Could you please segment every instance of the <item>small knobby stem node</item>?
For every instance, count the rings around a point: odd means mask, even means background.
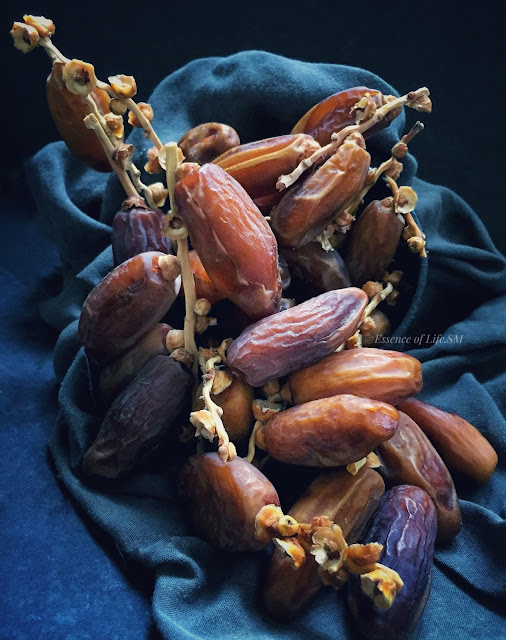
[[[333,154],[349,135],[356,132],[363,133],[382,120],[387,114],[393,110],[403,106],[408,106],[415,109],[425,111],[430,111],[430,107],[429,90],[425,86],[416,91],[412,91],[405,95],[388,101],[381,107],[377,109],[370,117],[354,125],[350,125],[344,128],[338,133],[332,135],[332,141],[327,145],[318,150],[310,156],[302,161],[290,174],[280,176],[276,185],[276,188],[281,191],[292,185],[306,170],[317,162],[326,158]]]
[[[403,236],[406,240],[411,251],[418,254],[423,257],[427,257],[426,248],[425,235],[417,225],[412,215],[417,203],[417,194],[411,187],[405,186],[398,187],[394,179],[387,175],[385,178],[389,187],[391,188],[394,202],[394,210],[397,215],[402,215],[407,225],[403,232]]]
[[[343,534],[341,527],[325,516],[314,517],[310,523],[300,523],[291,516],[285,516],[280,507],[272,504],[263,507],[258,513],[255,520],[255,537],[265,543],[271,541],[291,558],[296,570],[307,560],[307,551],[311,554],[318,565],[318,572],[323,584],[338,589],[342,587],[351,575],[360,575],[362,591],[381,609],[388,609],[393,603],[397,594],[403,588],[403,581],[397,572],[379,563],[383,546],[376,542],[348,545]]]
[[[216,365],[221,363],[221,358],[218,354],[209,359],[202,361],[201,366],[203,377],[203,382],[201,390],[201,398],[204,402],[205,408],[190,414],[190,421],[196,429],[196,436],[200,435],[212,442],[218,436],[218,455],[223,462],[232,460],[237,456],[234,444],[230,441],[226,430],[221,419],[223,411],[211,398],[213,386],[217,372]]]
[[[123,188],[129,197],[133,196],[139,198],[140,196],[124,167],[123,167],[115,161],[113,155],[114,155],[115,147],[109,139],[96,115],[92,113],[84,117],[84,123],[86,127],[94,132],[99,140],[103,148],[109,162],[118,177]]]

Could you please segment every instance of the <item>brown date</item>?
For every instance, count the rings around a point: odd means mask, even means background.
[[[256,204],[263,206],[271,206],[281,199],[281,194],[276,188],[276,184],[280,175],[290,173],[304,159],[320,148],[319,144],[310,136],[302,134],[296,135],[284,135],[245,144],[230,150],[216,159],[214,163],[221,167],[241,184]]]
[[[81,313],[78,332],[80,341],[92,362],[104,364],[119,356],[136,343],[159,322],[174,302],[180,287],[180,275],[173,279],[165,279],[158,262],[165,254],[158,252],[146,252],[133,257],[121,264],[108,274],[90,293],[84,303]]]
[[[349,276],[343,260],[336,250],[328,251],[324,250],[320,243],[312,242],[298,248],[284,248],[279,252],[285,259],[292,275],[303,281],[320,293],[351,286]]]
[[[390,334],[391,328],[391,324],[389,319],[383,312],[376,308],[371,314],[370,317],[374,322],[374,328],[367,333],[363,332],[363,346],[370,347],[380,341],[382,337]]]
[[[451,475],[438,454],[426,436],[414,421],[403,412],[399,412],[400,416],[399,426],[394,436],[387,441],[379,445],[377,450],[382,462],[381,472],[389,483],[394,485],[409,484],[417,486],[425,490],[434,502],[438,516],[438,540],[443,541],[450,540],[459,533],[461,526],[461,516],[459,503]]]
[[[194,379],[188,367],[170,356],[159,355],[151,359],[114,401],[106,415],[96,438],[83,459],[83,472],[87,475],[113,479],[123,477],[143,462],[165,443],[189,408],[190,395]]]
[[[221,419],[231,441],[238,447],[244,446],[247,443],[254,424],[254,416],[252,410],[252,403],[254,399],[254,395],[253,388],[241,380],[234,377],[231,384],[225,389],[217,394],[211,393],[211,399],[224,410]],[[198,400],[196,410],[205,408],[203,400]]]
[[[399,420],[399,412],[392,406],[379,401],[362,398],[347,394],[342,394],[305,403],[278,413],[264,424],[258,433],[257,444],[275,459],[287,463],[305,466],[326,467],[346,465],[359,460],[368,454],[379,445],[393,436],[397,428]]]
[[[46,82],[46,95],[48,106],[57,129],[61,137],[73,155],[84,161],[92,168],[101,172],[108,172],[112,170],[101,144],[95,134],[86,128],[83,119],[91,112],[89,107],[85,104],[80,96],[69,91],[66,87],[62,77],[63,63],[55,61],[52,70]],[[97,106],[98,111],[103,115],[110,113],[109,104],[110,98],[104,90],[97,88],[90,93],[91,97]]]
[[[368,300],[366,295],[361,289],[347,288],[324,293],[296,306],[259,321],[246,329],[230,346],[227,353],[227,360],[231,369],[243,375],[247,382],[254,387],[261,386],[270,380],[290,373],[319,360],[333,351],[355,332]]]
[[[336,216],[347,207],[364,185],[370,164],[370,154],[356,141],[347,140],[322,164],[311,169],[296,182],[285,194],[279,203],[271,212],[271,225],[280,244],[284,246],[300,247],[315,239]]]
[[[180,138],[178,145],[181,149],[185,157],[185,162],[197,163],[201,165],[212,161],[222,154],[240,144],[240,140],[236,131],[230,126],[214,122],[201,124],[191,129]]]
[[[293,505],[288,514],[299,522],[310,523],[313,517],[326,516],[341,527],[344,536],[349,544],[357,542],[378,505],[384,490],[384,483],[380,475],[372,469],[362,467],[355,476],[343,469],[323,473],[314,480],[300,499]],[[318,565],[311,553],[306,553],[306,560],[300,568],[295,571],[292,560],[276,547],[271,558],[262,597],[265,606],[271,616],[278,620],[287,622],[295,618],[323,586],[318,573]]]
[[[108,403],[124,389],[129,384],[144,365],[153,357],[157,355],[168,355],[168,351],[166,343],[166,336],[171,327],[164,323],[156,324],[143,338],[120,357],[112,362],[103,369],[100,377],[99,388],[103,398]]]
[[[158,251],[163,253],[172,254],[171,240],[162,234],[163,222],[163,213],[159,210],[151,210],[142,198],[130,197],[125,200],[120,211],[114,217],[112,227],[112,247],[115,266],[140,253],[148,251]]]
[[[181,468],[178,481],[180,493],[190,514],[192,522],[199,533],[219,549],[230,551],[254,551],[267,547],[266,543],[258,541],[255,537],[255,519],[258,512],[264,505],[273,504],[279,507],[279,501],[275,488],[262,472],[244,459],[239,457],[225,463],[219,459],[218,454],[213,452],[189,457]]]
[[[407,640],[423,612],[430,593],[435,540],[437,524],[436,511],[430,497],[420,488],[408,485],[401,485],[384,494],[379,508],[373,519],[372,525],[366,535],[367,540],[376,541],[384,547],[379,562],[398,572],[404,584],[390,608],[382,611],[373,601],[362,592],[359,576],[352,576],[348,584],[348,605],[354,620],[362,634],[371,640]]]
[[[219,291],[254,320],[278,312],[281,295],[281,281],[279,275],[277,243],[269,225],[240,184],[219,167],[213,164],[207,164],[176,183],[175,196],[180,214],[188,228],[193,247],[197,252],[209,277]]]
[[[406,398],[417,393],[422,387],[422,365],[415,357],[395,351],[371,348],[351,349],[334,353],[314,364],[291,374],[288,380],[293,403],[300,404],[309,401],[344,393],[374,399],[394,405]]]
[[[388,197],[380,201],[376,200],[372,201],[361,213],[349,232],[343,256],[346,265],[352,282],[356,286],[361,286],[368,281],[381,281],[385,271],[395,255],[404,227],[404,222],[396,214],[393,207],[393,197]]]
[[[360,86],[344,90],[328,97],[311,108],[298,122],[293,129],[291,133],[306,133],[312,136],[322,146],[329,144],[331,140],[331,135],[340,131],[346,127],[355,124],[355,118],[351,108],[367,93],[372,97],[377,107],[381,107],[385,102],[384,96],[379,91]],[[390,125],[392,120],[400,114],[400,108],[391,112],[378,123],[364,133],[364,137],[369,137]]]
[[[224,296],[213,283],[206,272],[198,255],[194,249],[189,252],[189,261],[195,284],[196,295],[196,299],[205,298],[212,304],[222,300]],[[182,286],[180,293],[184,296],[184,289]]]
[[[410,398],[399,404],[399,409],[412,418],[430,440],[450,470],[464,474],[480,484],[487,482],[495,469],[498,459],[497,453],[485,437],[471,424],[456,414],[443,411],[431,405],[414,398]]]

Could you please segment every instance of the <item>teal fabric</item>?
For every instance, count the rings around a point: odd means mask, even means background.
[[[60,251],[63,273],[63,292],[42,304],[43,319],[61,332],[54,355],[55,370],[60,381],[58,422],[49,446],[57,473],[77,503],[116,545],[128,563],[145,567],[153,577],[152,615],[162,637],[169,639],[231,639],[239,636],[250,639],[355,637],[346,614],[343,595],[324,589],[302,618],[287,627],[275,623],[262,611],[258,598],[267,557],[263,554],[224,554],[193,535],[175,493],[175,460],[169,460],[165,470],[145,470],[113,486],[90,487],[74,472],[100,421],[96,406],[86,359],[76,339],[77,321],[86,294],[113,268],[109,225],[123,198],[117,178],[85,170],[59,142],[43,148],[30,163],[30,183],[44,227]],[[506,637],[503,613],[506,594],[504,537],[506,533],[506,424],[505,371],[506,263],[492,243],[479,219],[459,197],[445,188],[425,183],[416,178],[416,162],[410,155],[405,164],[403,183],[411,183],[419,195],[418,217],[427,236],[429,252],[427,282],[419,293],[415,313],[401,331],[409,339],[406,346],[423,362],[424,388],[419,397],[444,409],[455,411],[480,428],[499,453],[499,466],[489,484],[479,489],[459,484],[464,526],[456,541],[436,552],[433,588],[427,608],[414,637],[435,640],[490,637]],[[189,128],[205,121],[222,121],[236,128],[244,142],[287,132],[305,111],[325,96],[350,86],[367,85],[391,94],[394,90],[368,71],[342,66],[299,62],[263,52],[248,51],[225,58],[198,59],[162,81],[150,99],[155,111],[155,128],[163,141],[176,140]],[[385,158],[405,127],[404,115],[367,144],[376,165]],[[149,146],[138,131],[130,137],[139,151]],[[100,588],[99,578],[89,589]]]

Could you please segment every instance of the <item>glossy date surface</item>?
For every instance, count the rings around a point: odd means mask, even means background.
[[[397,428],[399,420],[399,413],[392,405],[372,400],[344,394],[305,403],[278,413],[262,426],[260,445],[275,459],[283,462],[305,466],[326,467],[346,465],[359,460],[364,457],[379,445],[393,436]]]
[[[210,279],[220,292],[254,320],[276,313],[279,309],[281,294],[281,282],[279,277],[278,252],[275,238],[268,224],[241,185],[222,169],[214,164],[206,164],[201,169],[190,174],[176,183],[175,196],[180,214],[188,228],[192,244],[198,255]]]
[[[422,365],[415,357],[395,351],[371,348],[351,349],[331,354],[322,360],[310,366],[295,372],[289,378],[289,386],[294,404],[300,404],[309,401],[344,393],[379,400],[394,405],[415,394],[422,388]]]
[[[417,486],[425,490],[431,498],[436,508],[438,517],[438,540],[443,541],[450,540],[459,533],[461,526],[461,516],[460,507],[454,484],[449,471],[428,439],[415,422],[400,410],[400,418],[398,430],[389,440],[379,445],[377,451],[382,463],[381,471],[388,483],[393,484],[409,484]]]
[[[194,525],[198,532],[218,548],[229,551],[252,551],[264,548],[267,544],[255,539],[255,517],[262,507],[268,504],[279,506],[279,500],[275,489],[265,475],[249,462],[239,457],[227,462],[222,462],[216,453],[206,453],[188,458],[181,469],[179,476],[179,490]]]

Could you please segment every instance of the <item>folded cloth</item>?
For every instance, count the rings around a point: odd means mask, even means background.
[[[110,223],[123,198],[117,177],[94,173],[72,158],[62,142],[44,147],[28,164],[29,181],[45,228],[60,250],[64,280],[63,292],[55,299],[47,300],[40,311],[47,322],[61,331],[55,352],[55,369],[61,382],[59,418],[49,447],[58,473],[77,503],[114,539],[123,556],[152,570],[155,583],[151,610],[162,637],[174,640],[185,638],[316,638],[354,637],[345,614],[344,597],[323,589],[309,609],[289,627],[276,624],[262,610],[258,596],[266,559],[263,554],[226,554],[193,536],[175,493],[175,460],[162,470],[147,469],[111,486],[92,487],[81,480],[76,470],[100,423],[86,359],[76,337],[78,316],[86,295],[113,266],[110,244]],[[500,604],[506,596],[505,560],[506,428],[505,372],[506,262],[492,243],[479,219],[457,195],[443,187],[431,185],[416,178],[416,161],[408,155],[401,181],[412,185],[420,198],[417,213],[428,240],[429,264],[426,286],[419,296],[408,325],[403,325],[406,346],[423,362],[424,388],[419,397],[446,410],[457,412],[481,430],[500,454],[498,467],[490,482],[482,488],[457,487],[462,498],[463,530],[451,544],[437,551],[431,597],[414,637],[431,639],[483,638],[483,632],[499,638],[503,623]],[[177,140],[188,129],[202,122],[219,121],[235,127],[243,142],[286,133],[311,106],[332,93],[353,86],[364,85],[391,94],[395,90],[366,70],[337,65],[305,63],[258,51],[247,51],[227,57],[196,60],[162,81],[149,100],[155,111],[154,126],[162,141]],[[367,143],[375,165],[389,156],[391,147],[404,132],[404,114]],[[129,137],[140,155],[150,146],[138,130]]]

